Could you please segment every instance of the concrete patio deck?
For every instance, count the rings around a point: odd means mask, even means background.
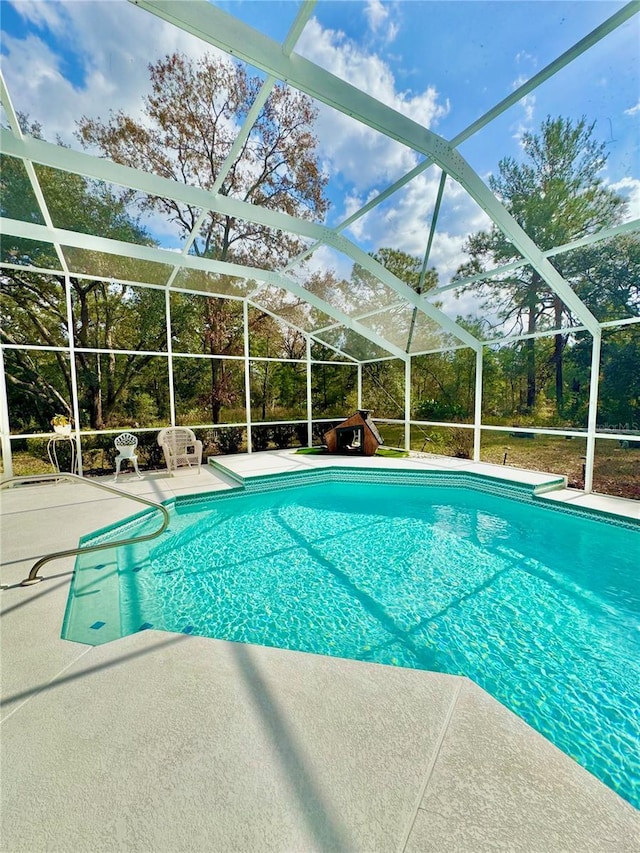
[[[138,511],[136,505],[79,483],[14,488],[2,492],[2,583],[10,586],[2,595],[2,793],[0,849],[4,852],[159,851],[432,851],[636,851],[640,844],[640,813],[466,678],[147,630],[98,648],[59,639],[73,564],[72,557],[45,566],[41,585],[15,587],[42,552],[76,546],[79,536]],[[176,495],[229,488],[234,480],[208,466],[199,475],[182,469],[171,479],[163,473],[119,478],[119,488],[160,500]],[[317,458],[284,451],[224,458],[224,464],[236,477],[321,465]],[[385,467],[473,465],[460,460],[423,457],[410,460],[375,460]],[[609,510],[629,514],[627,503],[589,497]],[[536,474],[508,469],[508,477],[537,485]],[[493,477],[499,466],[475,466]]]

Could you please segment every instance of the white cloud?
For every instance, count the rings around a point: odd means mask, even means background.
[[[525,121],[530,124],[533,120],[534,116],[534,112],[536,100],[535,96],[531,94],[527,94],[521,101],[522,106],[524,110],[525,116]]]
[[[434,86],[429,86],[422,92],[397,91],[395,78],[390,66],[375,53],[368,52],[359,45],[349,39],[341,32],[323,28],[314,17],[307,25],[297,46],[296,51],[356,87],[361,89],[383,103],[427,127],[431,127],[450,110],[448,104],[438,104],[438,93]]]
[[[389,17],[388,7],[387,9],[380,0],[368,0],[365,5],[364,14],[370,27],[375,33]]]
[[[520,50],[516,55],[515,59],[518,64],[523,63],[521,64],[528,63],[533,67],[537,67],[537,61],[536,57],[524,50]]]
[[[51,2],[42,2],[42,0],[22,0],[13,3],[15,10],[23,19],[39,28],[47,28],[57,34],[64,32],[64,17],[61,6]]]
[[[437,169],[431,168],[415,178],[381,205],[373,209],[348,229],[348,236],[360,243],[364,243],[375,248],[394,247],[421,259],[425,252],[440,175]],[[446,185],[429,261],[429,266],[438,269],[440,285],[447,283],[467,257],[463,250],[463,246],[468,236],[490,226],[491,220],[458,183],[449,179]]]
[[[510,128],[513,132],[512,137],[522,145],[522,138],[524,134],[531,129],[533,123],[536,100],[536,96],[530,93],[524,96],[519,102],[524,114]],[[512,89],[515,90],[527,82],[527,77],[520,75],[512,83]],[[521,55],[519,53],[516,59]]]
[[[179,50],[195,58],[214,48],[128,3],[113,0],[108,3],[72,2],[61,4],[22,0],[14,6],[25,19],[39,27],[47,27],[55,35],[64,36],[65,50],[72,57],[84,80],[75,86],[64,74],[65,58],[55,53],[42,37],[30,33],[23,39],[3,35],[3,71],[15,108],[41,123],[46,137],[52,139],[59,135],[65,143],[78,147],[79,143],[73,137],[76,122],[82,115],[107,117],[109,110],[122,110],[136,117],[140,115],[143,95],[149,91],[148,62]]]
[[[610,185],[610,189],[614,190],[627,198],[627,219],[631,220],[640,218],[640,179],[625,177],[619,181]]]
[[[394,22],[390,20],[390,6],[378,0],[368,0],[363,11],[368,23],[370,29],[375,35],[379,34],[384,26],[384,31],[385,41],[389,43],[394,40],[398,32],[398,25]]]
[[[512,325],[506,326],[501,320],[497,310],[492,310],[494,302],[490,299],[490,306],[486,304],[487,300],[480,297],[475,290],[451,290],[439,295],[434,300],[445,314],[454,320],[461,317],[484,322],[487,329],[491,329],[491,333],[486,337],[493,337],[501,333],[506,333],[512,331]]]
[[[296,48],[297,52],[385,104],[428,128],[436,125],[438,120],[449,111],[449,103],[440,103],[437,90],[431,85],[421,92],[399,91],[391,67],[375,53],[369,52],[346,37],[342,32],[324,29],[315,18],[308,23]],[[326,161],[326,168],[334,176],[339,175],[362,194],[375,184],[390,183],[411,169],[418,161],[414,151],[331,108],[319,104],[318,134],[322,155]]]
[[[305,263],[305,267],[311,274],[316,273],[332,272],[338,280],[350,280],[353,263],[352,259],[344,255],[325,245],[323,245],[310,255]],[[307,274],[301,271],[302,281],[306,280]],[[294,267],[294,277],[297,271]]]
[[[640,101],[638,101],[638,103],[634,106],[626,110],[625,109],[623,114],[632,116],[639,112],[640,112]]]
[[[350,234],[356,239],[372,246],[376,249],[390,246],[417,256],[423,256],[428,236],[430,219],[436,197],[439,173],[436,169],[430,168],[415,178],[404,187],[392,195],[389,200],[374,208],[349,228]]]

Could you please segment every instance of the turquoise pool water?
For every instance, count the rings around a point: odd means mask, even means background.
[[[63,632],[68,639],[97,643],[150,627],[160,629],[463,675],[471,678],[633,804],[640,808],[640,532],[479,491],[447,487],[326,482],[319,484],[173,506],[171,528],[160,539],[118,551],[83,556],[78,562]]]

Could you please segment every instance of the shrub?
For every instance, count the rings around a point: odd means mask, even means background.
[[[293,425],[288,424],[284,425],[276,425],[271,428],[271,439],[278,449],[282,449],[290,447],[295,434],[295,431]]]
[[[233,454],[239,452],[244,438],[244,430],[240,427],[226,427],[215,431],[215,443],[221,454]]]
[[[296,438],[300,446],[306,447],[308,442],[308,429],[306,423],[299,423],[294,425],[294,427]]]
[[[465,417],[465,409],[456,403],[428,398],[420,401],[417,405],[415,410],[417,419],[439,421],[452,421]]]
[[[448,446],[454,457],[469,459],[472,457],[473,445],[473,431],[465,429],[452,429],[450,438],[448,442]]]
[[[270,439],[270,428],[261,426],[252,428],[252,449],[255,451],[261,451],[269,449]]]

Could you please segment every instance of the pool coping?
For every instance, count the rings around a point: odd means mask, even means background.
[[[525,501],[579,517],[603,520],[633,530],[640,529],[640,519],[600,507],[577,506],[563,501],[549,499],[554,492],[567,491],[567,478],[562,475],[546,475],[539,472],[525,472],[529,474],[540,474],[540,483],[524,483],[520,476],[523,472],[516,468],[500,476],[475,470],[420,469],[399,465],[378,468],[366,467],[355,464],[345,465],[327,464],[302,471],[290,471],[242,474],[218,457],[210,457],[209,464],[237,482],[239,486],[248,492],[275,488],[309,483],[350,481],[401,484],[404,478],[406,484],[451,487],[463,487]],[[196,502],[197,495],[177,499],[181,502]],[[423,482],[410,482],[423,477]],[[224,496],[217,492],[217,499]],[[393,460],[400,463],[406,460]]]
[[[640,530],[640,519],[599,507],[579,506],[552,497],[555,491],[568,491],[565,476],[540,474],[540,483],[523,483],[516,470],[511,476],[498,476],[473,470],[419,469],[407,466],[380,467],[375,469],[354,464],[344,465],[326,464],[297,471],[273,471],[243,475],[217,457],[209,457],[208,464],[234,481],[236,485],[225,489],[171,497],[161,502],[168,508],[219,501],[255,493],[306,485],[316,485],[325,482],[348,482],[457,488],[466,488],[536,505],[543,508],[581,518],[604,521],[626,529]],[[116,529],[126,531],[153,515],[154,509],[145,509],[122,520],[90,532],[80,538],[79,544],[97,543]]]

